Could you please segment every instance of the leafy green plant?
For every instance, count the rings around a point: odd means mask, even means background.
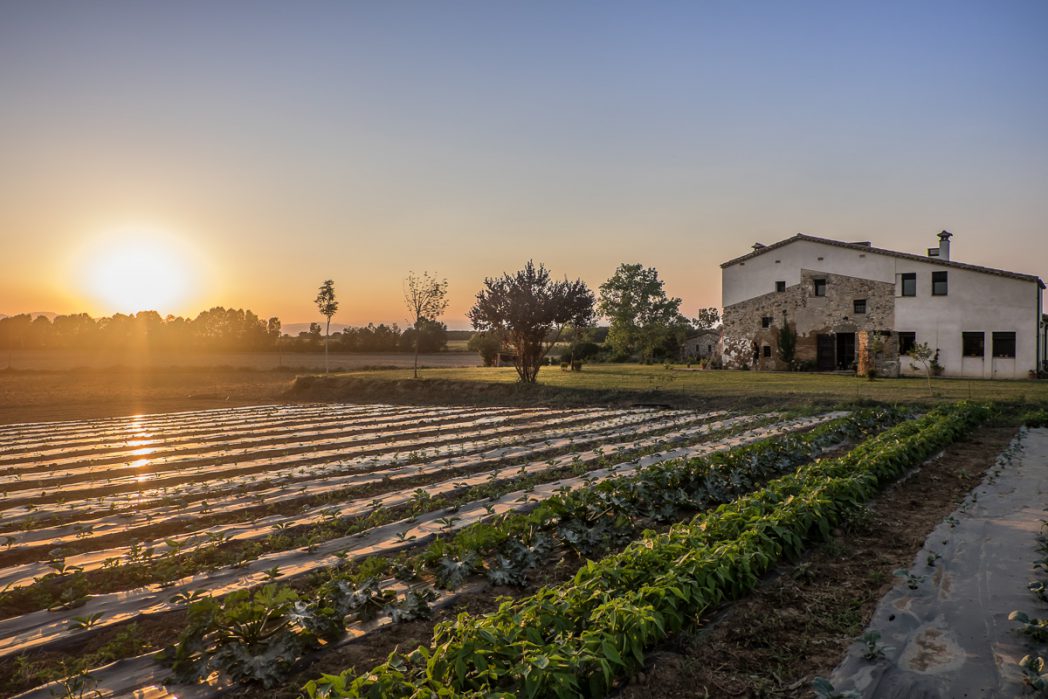
[[[1019,662],[1019,666],[1023,676],[1024,685],[1028,687],[1035,692],[1042,696],[1048,696],[1048,672],[1046,672],[1046,663],[1043,657],[1035,655],[1026,655]]]
[[[90,615],[80,616],[75,616],[68,626],[69,630],[88,630],[96,626],[103,615],[102,615],[101,611]]]
[[[906,582],[907,587],[911,590],[917,590],[920,586],[926,580],[926,576],[914,574],[905,569],[899,569],[893,572],[895,576],[903,578]]]
[[[871,630],[863,634],[861,640],[863,644],[863,658],[872,662],[886,657],[886,653],[892,651],[893,647],[880,643],[881,635],[879,631]]]
[[[177,677],[183,680],[196,680],[218,670],[237,682],[256,683],[266,687],[276,686],[300,655],[305,639],[290,629],[292,619],[291,613],[298,596],[293,590],[267,585],[255,591],[241,590],[226,596],[221,602],[208,598],[191,603],[188,612],[188,624],[168,656]]]
[[[439,593],[427,586],[416,586],[406,591],[403,599],[386,608],[394,624],[430,618],[432,611],[430,603],[437,599]]]
[[[1021,611],[1015,610],[1009,614],[1008,619],[1019,624],[1018,631],[1028,636],[1032,639],[1039,642],[1044,642],[1048,641],[1048,619],[1044,619],[1032,617]]]
[[[1041,602],[1048,603],[1048,589],[1043,581],[1031,581],[1027,586],[1028,590]]]

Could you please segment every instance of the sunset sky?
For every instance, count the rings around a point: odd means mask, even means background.
[[[688,315],[720,301],[720,262],[798,232],[916,252],[935,244],[939,230],[952,231],[954,259],[1048,277],[1048,1],[996,2],[567,1],[177,2],[32,2],[0,3],[0,313],[31,311],[114,313],[154,304],[161,313],[192,315],[211,305],[242,307],[292,323],[318,319],[312,300],[320,281],[333,277],[342,305],[336,323],[406,322],[400,283],[410,269],[435,271],[449,280],[451,303],[444,319],[452,329],[468,327],[465,314],[484,277],[517,269],[529,258],[598,287],[621,261],[655,266]]]

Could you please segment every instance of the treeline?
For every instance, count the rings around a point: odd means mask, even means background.
[[[86,314],[59,315],[53,318],[21,314],[0,319],[0,349],[126,349],[258,351],[274,350],[291,351],[314,351],[323,347],[320,324],[312,324],[310,330],[293,337],[282,334],[280,318],[272,317],[264,320],[249,310],[215,307],[190,318],[169,315],[165,317],[154,311],[143,311],[132,315],[118,314],[109,317],[93,318]],[[359,328],[347,328],[330,336],[332,351],[365,352],[413,351],[416,332],[413,328],[402,331],[396,325],[370,325]],[[440,351],[446,348],[447,332],[443,324],[425,320],[420,327],[420,352]]]
[[[386,352],[414,352],[416,333],[414,328],[400,329],[396,323],[389,325],[382,324],[376,325],[370,323],[366,326],[346,328],[329,336],[329,350],[335,352],[358,352],[363,353]],[[444,323],[423,319],[419,323],[419,352],[427,353],[444,351],[447,347],[448,332]],[[309,331],[300,333],[296,338],[285,336],[281,339],[281,345],[291,351],[309,351],[323,349],[323,330],[319,323],[311,323]]]

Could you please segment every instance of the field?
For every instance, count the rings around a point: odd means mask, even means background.
[[[562,371],[557,365],[541,370],[533,395],[538,399],[555,402],[561,395],[580,402],[616,400],[643,400],[651,402],[678,402],[683,404],[733,406],[838,404],[868,401],[891,403],[932,403],[962,400],[1016,402],[1048,402],[1048,381],[996,381],[932,378],[930,391],[926,380],[911,378],[869,380],[851,375],[774,372],[714,371],[693,370],[683,366],[647,366],[632,364],[591,364],[579,372]],[[512,396],[516,375],[513,368],[436,368],[423,373],[424,382],[416,390],[417,397],[427,397],[426,381],[432,389],[431,396],[461,396],[499,386],[505,389],[495,395]],[[404,388],[411,374],[402,370],[378,371],[361,370],[341,374],[348,387],[369,383],[371,390],[381,394],[384,386]],[[338,396],[337,382],[329,395]]]
[[[387,558],[469,529],[469,524],[535,508],[536,504],[571,489],[591,489],[610,477],[622,478],[653,465],[703,456],[843,419],[838,413],[795,418],[775,414],[731,415],[716,412],[588,409],[559,410],[368,407],[307,405],[239,409],[8,427],[0,431],[5,551],[0,552],[0,653],[10,674],[17,657],[39,658],[56,648],[53,663],[32,676],[41,679],[61,665],[62,649],[78,638],[112,633],[131,624],[160,623],[173,635],[186,629],[181,602],[203,595],[224,596],[274,580],[300,581],[377,557]],[[386,613],[403,607],[409,590],[389,578],[371,592]],[[157,681],[168,673],[151,659],[141,659]],[[431,578],[425,594],[447,597],[430,589],[449,586]],[[432,576],[419,564],[422,577]]]
[[[294,697],[305,683],[332,696],[410,696],[415,687],[464,696],[500,691],[547,696],[633,692],[637,672],[678,644],[698,615],[763,586],[762,573],[843,527],[871,575],[861,605],[867,614],[890,582],[890,569],[921,543],[897,536],[895,560],[860,545],[862,532],[851,526],[855,506],[934,453],[952,450],[990,416],[986,408],[948,402],[971,391],[1015,403],[1044,399],[1039,383],[933,382],[933,396],[923,381],[674,370],[661,367],[595,366],[578,373],[547,370],[530,392],[513,386],[511,369],[430,369],[417,381],[398,370],[360,371],[295,383],[286,372],[229,369],[22,371],[0,373],[0,386],[42,412],[65,392],[82,399],[62,408],[79,420],[9,424],[0,434],[0,696],[170,696],[257,696]],[[1013,433],[1007,429],[945,466],[930,462],[904,486],[906,507],[881,506],[893,527],[923,527],[947,515]],[[856,631],[855,601],[831,591],[828,618],[848,619],[808,634],[831,651],[800,650],[775,672],[808,678],[783,696],[807,696],[812,674],[828,674]],[[682,671],[649,676],[639,693],[686,696],[695,676]],[[194,408],[215,399],[224,408],[94,418],[93,407],[116,412],[133,405],[171,410],[181,399]],[[285,402],[315,394],[357,394],[360,403]],[[178,397],[210,382],[235,399]],[[390,651],[430,646],[428,664],[409,654],[384,664]],[[830,565],[824,579],[849,587],[843,568]],[[855,408],[877,401],[912,403],[910,408]],[[702,681],[738,683],[732,676],[702,675]],[[765,686],[760,678],[743,682],[743,693]],[[130,392],[128,375],[141,378],[141,392]],[[435,622],[454,621],[433,640]],[[514,601],[496,610],[497,595]],[[384,393],[402,404],[378,402]]]
[[[310,371],[323,370],[325,361],[323,352],[245,352],[153,351],[144,353],[134,348],[121,350],[0,350],[0,369],[27,371],[57,371],[89,369],[126,369],[149,370],[189,369],[248,369],[260,371]],[[331,370],[354,370],[367,367],[413,367],[414,357],[411,353],[349,353],[331,352],[328,359]],[[479,364],[477,354],[468,352],[446,352],[420,355],[420,365],[430,367],[470,367]]]

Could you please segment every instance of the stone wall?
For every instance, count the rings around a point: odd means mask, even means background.
[[[894,325],[895,289],[891,283],[802,269],[800,283],[788,287],[782,292],[772,292],[724,308],[721,353],[725,368],[790,369],[780,358],[778,350],[780,329],[787,323],[797,335],[794,364],[814,370],[817,357],[817,336],[855,333],[856,363],[865,372],[872,364],[880,375],[896,375],[898,371],[897,339],[891,331]],[[815,296],[815,279],[825,280],[825,296]],[[855,300],[865,300],[865,313],[856,313]],[[764,327],[764,318],[771,318],[768,326]],[[870,350],[878,348],[880,352],[873,356]]]

